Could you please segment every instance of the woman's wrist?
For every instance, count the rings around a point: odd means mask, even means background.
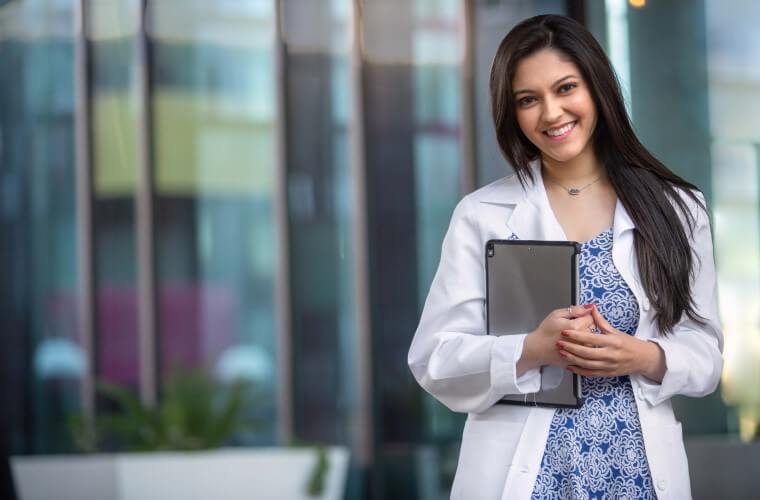
[[[640,372],[643,376],[656,383],[661,383],[664,377],[667,368],[664,353],[661,347],[655,342],[643,340],[641,342],[643,353],[641,357],[643,363]]]
[[[541,366],[540,360],[538,354],[538,350],[536,345],[534,332],[531,332],[524,338],[521,356],[516,366],[517,377],[519,377],[530,370]]]

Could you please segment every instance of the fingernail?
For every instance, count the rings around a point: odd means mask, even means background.
[[[562,332],[561,330],[561,335],[567,337],[571,336],[570,335],[569,332],[563,330]]]
[[[563,346],[563,342],[561,341],[557,341],[556,344],[557,347],[560,348]]]
[[[566,359],[567,355],[565,352],[561,351],[560,350],[559,355],[561,356]]]
[[[586,309],[591,309],[595,306],[592,304],[585,304],[582,306]]]

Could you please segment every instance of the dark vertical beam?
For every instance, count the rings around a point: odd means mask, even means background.
[[[158,392],[157,317],[156,269],[154,234],[154,167],[151,101],[151,88],[147,9],[147,0],[139,0],[136,36],[136,59],[135,63],[137,94],[137,139],[138,159],[137,186],[135,196],[136,222],[138,313],[140,384],[139,389],[142,401],[149,405],[156,405]]]
[[[568,17],[574,19],[585,26],[587,20],[586,17],[586,11],[585,4],[586,0],[566,0],[566,10]]]
[[[373,462],[375,438],[373,428],[371,330],[370,313],[369,249],[366,156],[365,146],[366,130],[364,97],[365,93],[364,68],[365,52],[363,42],[364,31],[363,27],[362,0],[352,0],[351,25],[351,72],[352,120],[350,124],[349,138],[350,144],[350,175],[352,183],[353,202],[352,211],[352,233],[354,253],[353,271],[354,311],[356,326],[356,361],[358,386],[356,421],[354,427],[356,431],[356,451],[358,464],[362,467],[369,467]]]
[[[285,25],[283,1],[275,1],[275,52],[277,100],[276,126],[277,146],[277,164],[275,206],[277,248],[276,297],[278,325],[277,340],[278,378],[278,441],[283,444],[292,441],[294,425],[293,404],[293,355],[292,338],[290,272],[290,248],[288,224],[288,210],[287,167],[288,163],[287,148],[287,47],[284,39]]]
[[[463,46],[461,66],[461,102],[462,116],[460,124],[460,135],[462,156],[461,183],[461,193],[466,194],[475,190],[477,182],[476,112],[475,65],[475,0],[461,0],[462,17],[464,21],[462,32],[463,36]]]
[[[95,269],[92,207],[93,203],[93,175],[91,159],[91,101],[90,82],[88,77],[90,61],[88,45],[88,0],[78,0],[75,5],[74,63],[75,95],[75,151],[77,246],[77,261],[79,269],[79,290],[78,313],[80,324],[80,338],[82,349],[87,360],[80,389],[82,407],[84,415],[90,418],[94,416],[95,409],[94,380],[96,359],[94,331],[95,317],[95,281],[94,277]]]

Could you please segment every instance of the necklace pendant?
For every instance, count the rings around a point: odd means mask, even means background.
[[[573,196],[577,195],[580,193],[580,189],[576,188],[570,188],[569,190],[568,188],[568,193]]]

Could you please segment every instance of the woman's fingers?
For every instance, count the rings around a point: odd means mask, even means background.
[[[568,329],[561,332],[562,337],[575,343],[592,347],[597,347],[595,346],[603,347],[611,345],[613,341],[609,336],[592,333],[588,331]]]
[[[586,360],[592,360],[609,361],[609,354],[606,349],[595,348],[570,342],[558,341],[557,346],[560,350],[560,352],[564,351]]]
[[[595,305],[590,309],[591,311],[592,317],[597,326],[604,332],[610,332],[616,330],[609,323],[601,314],[598,310]]]
[[[580,305],[576,306],[569,306],[565,308],[556,310],[555,312],[559,317],[567,319],[574,319],[583,316],[591,316],[591,309],[586,308]]]
[[[587,330],[595,324],[592,314],[590,312],[585,316],[570,320],[569,329],[578,330]]]
[[[607,368],[607,363],[603,361],[594,359],[586,359],[575,355],[564,349],[559,351],[559,355],[564,359],[570,364],[583,368],[595,370],[601,370]]]

